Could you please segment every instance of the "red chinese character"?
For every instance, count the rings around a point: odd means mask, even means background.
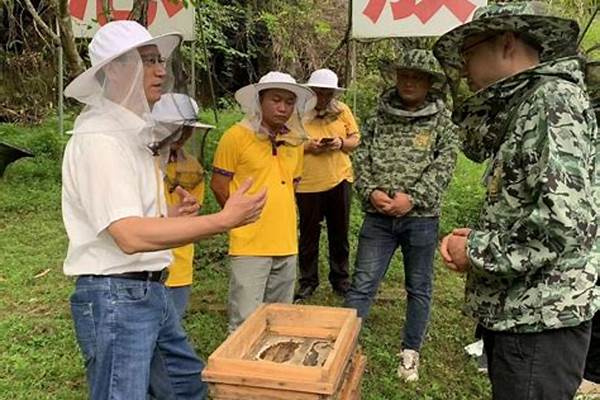
[[[427,23],[439,10],[442,6],[446,6],[463,24],[477,7],[468,0],[422,0],[417,4],[416,0],[398,0],[389,2],[394,20],[403,19],[415,14],[423,24]],[[362,13],[369,18],[373,23],[377,23],[381,15],[388,0],[370,0]]]
[[[69,7],[71,16],[84,21],[88,0],[71,0],[69,3]],[[116,10],[113,6],[113,0],[108,0],[107,5],[107,10],[112,20],[124,20],[128,19],[132,9],[124,9]],[[183,2],[181,1],[174,2],[171,0],[161,0],[168,16],[170,19],[172,17],[184,8]],[[155,20],[157,12],[157,0],[150,0],[148,4],[147,17],[147,23],[149,27]],[[107,23],[107,20],[102,0],[96,0],[96,18],[101,26]]]

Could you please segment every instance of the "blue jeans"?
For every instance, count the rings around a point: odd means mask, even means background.
[[[345,298],[345,306],[357,309],[359,317],[363,319],[367,316],[380,284],[386,273],[393,255],[399,246],[403,255],[407,301],[406,318],[402,348],[419,351],[422,344],[429,319],[433,276],[433,259],[438,239],[438,218],[407,217],[397,218],[376,214],[366,213],[360,233],[355,268],[351,286]]]
[[[171,296],[172,301],[176,311],[179,316],[181,320],[183,320],[188,304],[191,291],[191,285],[187,285],[185,286],[169,287],[168,290]]]
[[[204,366],[188,342],[166,287],[162,283],[107,277],[82,276],[78,278],[75,290],[71,297],[71,309],[78,343],[85,361],[87,379],[89,387],[89,398],[93,400],[118,399],[129,400],[146,399],[149,393],[158,399],[205,399],[207,394],[207,385],[201,381],[200,375]],[[167,376],[150,380],[150,376],[156,362]]]

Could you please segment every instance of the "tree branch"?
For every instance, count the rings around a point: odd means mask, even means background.
[[[60,46],[61,43],[60,38],[53,30],[48,27],[48,26],[42,19],[30,0],[23,0],[25,4],[27,9],[32,16],[36,24],[40,26],[45,33],[50,36],[53,42],[56,46]]]

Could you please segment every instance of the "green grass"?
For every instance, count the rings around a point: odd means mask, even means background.
[[[66,252],[67,240],[62,224],[60,206],[60,155],[66,138],[56,133],[56,121],[50,120],[45,125],[28,128],[0,124],[0,139],[32,149],[38,156],[34,159],[21,160],[9,167],[0,182],[0,340],[0,398],[13,400],[48,399],[82,399],[87,397],[83,364],[74,338],[68,302],[74,281],[62,275],[62,261]],[[476,370],[475,363],[465,355],[461,347],[473,341],[474,323],[461,314],[464,282],[462,277],[446,270],[436,257],[435,288],[431,321],[422,355],[421,380],[416,384],[407,385],[399,381],[395,373],[397,366],[405,308],[405,297],[401,259],[397,256],[393,261],[376,303],[362,333],[361,342],[369,359],[363,385],[363,399],[484,399],[490,397],[487,378]],[[190,308],[185,324],[190,337],[199,354],[206,359],[226,337],[226,313],[227,279],[225,254],[227,241],[224,234],[198,244],[195,277]],[[472,223],[476,218],[483,191],[479,184],[483,168],[460,158],[456,173],[445,200],[441,228],[442,232]],[[326,279],[326,253],[321,251],[322,283],[310,303],[338,306],[342,301],[332,294]],[[209,161],[222,128],[229,125],[238,118],[240,114],[228,112],[220,114],[220,128],[210,134],[206,152]],[[351,253],[353,258],[362,215],[355,200],[351,224]],[[209,193],[205,206],[206,213],[217,209],[214,199]],[[322,238],[322,249],[326,248],[325,234]]]

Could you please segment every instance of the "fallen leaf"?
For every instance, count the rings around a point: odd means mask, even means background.
[[[52,269],[47,269],[43,271],[34,276],[34,279],[40,278],[48,274],[51,270]]]

